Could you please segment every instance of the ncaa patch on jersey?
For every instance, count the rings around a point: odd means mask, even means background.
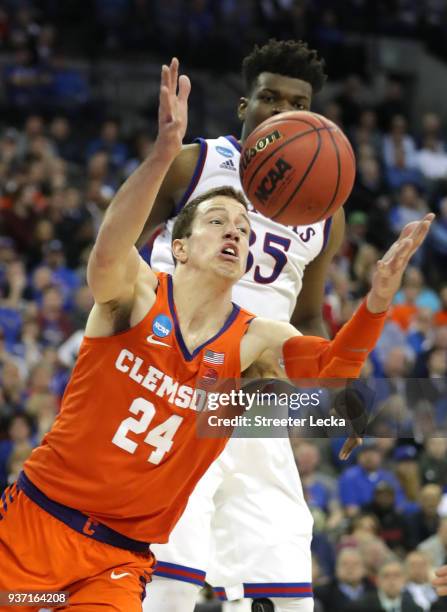
[[[153,321],[152,326],[152,330],[155,335],[161,338],[165,338],[171,333],[173,325],[171,319],[166,315],[160,313]]]
[[[230,158],[234,156],[234,152],[232,149],[225,147],[220,146],[216,146],[216,151],[221,155],[227,158]]]

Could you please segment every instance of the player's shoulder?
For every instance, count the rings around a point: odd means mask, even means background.
[[[201,146],[199,142],[194,142],[183,146],[180,152],[175,159],[173,163],[177,170],[184,168],[190,170],[194,168],[197,163],[200,154]]]
[[[301,334],[293,325],[285,321],[280,321],[264,317],[260,317],[253,315],[253,319],[251,322],[249,332],[254,335],[261,337],[273,339],[272,336],[277,334],[285,339],[294,335],[300,336]]]
[[[183,146],[181,150],[171,164],[162,186],[160,189],[157,199],[159,201],[176,193],[187,188],[195,171],[200,156],[201,148],[200,143],[191,143]]]

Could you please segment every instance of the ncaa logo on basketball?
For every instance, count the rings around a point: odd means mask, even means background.
[[[216,151],[221,155],[227,158],[230,158],[234,156],[234,152],[229,148],[220,146],[216,146]]]
[[[172,323],[169,317],[163,314],[159,314],[153,321],[152,328],[153,333],[157,336],[161,338],[165,338],[171,333],[172,329]]]
[[[274,193],[278,184],[281,184],[284,180],[287,172],[293,169],[291,165],[281,158],[279,158],[274,167],[270,168],[267,174],[263,177],[256,190],[255,195],[264,205],[268,201],[272,193]]]
[[[282,138],[282,134],[278,130],[274,130],[274,131],[261,138],[256,142],[254,146],[245,151],[243,158],[241,158],[240,163],[240,170],[241,174],[243,173],[253,158],[256,156],[257,152],[263,151],[265,149],[270,145]]]

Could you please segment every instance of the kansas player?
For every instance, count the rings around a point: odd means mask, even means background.
[[[185,512],[170,538],[168,545],[154,548],[158,563],[144,612],[192,612],[198,591],[206,577],[222,599],[252,598],[274,601],[277,611],[311,610],[311,552],[312,519],[306,503],[288,439],[234,439],[195,490]],[[342,209],[330,220],[305,227],[286,227],[257,214],[249,204],[252,229],[247,272],[233,290],[233,299],[258,315],[291,322],[308,333],[325,336],[321,310],[327,269],[344,235],[344,218]],[[285,111],[310,109],[312,95],[320,90],[326,78],[322,61],[303,42],[271,40],[268,44],[254,50],[242,63],[247,95],[239,101],[238,114],[243,123],[241,141],[245,139],[257,125],[272,115]],[[171,235],[175,215],[193,198],[212,187],[230,185],[241,190],[238,169],[241,145],[233,136],[223,137],[186,146],[172,165],[162,186],[150,219],[151,228],[170,217],[162,232],[155,233],[150,261],[155,269],[172,272]],[[252,375],[274,376],[277,372],[270,362],[263,362]]]
[[[194,492],[185,512],[166,546],[154,548],[158,563],[144,612],[193,612],[198,591],[206,579],[218,589],[217,593],[223,599],[251,598],[275,601],[277,610],[311,609],[311,552],[312,517],[305,502],[289,439],[232,439],[223,455],[211,468]],[[247,272],[233,290],[233,300],[257,314],[292,323],[309,333],[326,336],[321,313],[327,269],[342,240],[344,229],[344,215],[341,209],[332,219],[306,227],[286,227],[256,213],[249,203],[252,228]],[[267,117],[285,111],[310,109],[313,94],[320,90],[326,79],[323,62],[302,42],[272,40],[261,48],[256,47],[242,64],[247,96],[239,102],[238,115],[243,124],[241,142]],[[241,190],[238,169],[241,145],[235,138],[223,136],[213,140],[200,139],[197,144],[187,145],[172,165],[162,186],[149,221],[151,229],[171,216],[162,232],[158,228],[152,244],[151,265],[156,269],[172,272],[171,235],[175,215],[193,198],[210,188],[226,184]],[[271,376],[277,373],[270,363],[263,363],[250,375]],[[240,486],[243,490],[242,496],[232,494]]]

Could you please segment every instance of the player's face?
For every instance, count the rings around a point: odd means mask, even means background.
[[[312,87],[308,82],[298,79],[263,71],[258,77],[255,85],[249,97],[240,99],[238,111],[238,116],[244,123],[242,134],[242,141],[263,121],[278,113],[297,110],[310,110],[312,95]]]
[[[246,209],[242,204],[226,196],[219,196],[199,204],[193,224],[191,236],[187,240],[185,247],[187,251],[188,263],[203,270],[211,271],[218,275],[232,279],[236,282],[245,272],[248,249],[248,242],[250,231],[250,225]]]

